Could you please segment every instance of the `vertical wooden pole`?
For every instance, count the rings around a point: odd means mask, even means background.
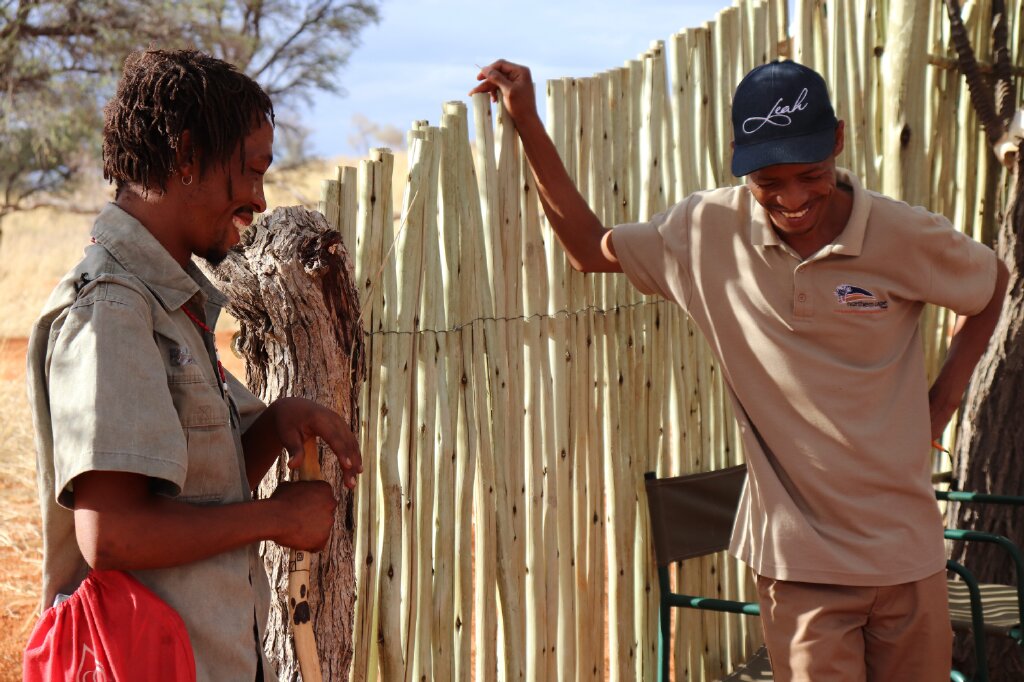
[[[626,158],[629,195],[627,206],[627,221],[635,221],[641,219],[641,206],[643,190],[641,169],[642,165],[640,154],[640,132],[642,124],[642,114],[641,107],[644,78],[644,67],[642,59],[634,59],[627,62],[625,66],[628,70],[627,89],[628,101],[627,136],[629,145]]]
[[[557,622],[557,550],[551,485],[555,461],[552,455],[551,422],[552,418],[550,361],[547,353],[548,315],[548,279],[545,248],[545,235],[542,231],[536,187],[525,157],[521,157],[523,179],[521,201],[523,222],[524,310],[525,315],[523,364],[525,413],[524,431],[527,460],[526,493],[526,637],[525,641],[526,675],[527,680],[556,679],[556,661],[553,655]]]
[[[696,168],[697,174],[690,191],[715,186],[717,175],[717,166],[714,162],[714,151],[717,147],[717,95],[714,75],[713,24],[705,23],[703,27],[688,32],[690,46],[693,52],[693,86],[690,109],[694,118],[692,143],[697,160]]]
[[[503,657],[506,680],[525,680],[525,603],[524,586],[525,556],[524,498],[523,413],[523,391],[521,371],[522,327],[521,271],[522,231],[519,188],[520,180],[519,142],[512,122],[500,101],[498,105],[499,155],[496,167],[498,220],[491,224],[498,231],[492,236],[498,261],[493,270],[496,288],[501,288],[501,295],[496,297],[497,351],[504,359],[498,367],[505,375],[496,375],[499,400],[495,421],[505,420],[504,441],[498,441],[503,452],[496,459],[499,497],[498,534],[498,576],[505,649]]]
[[[643,64],[639,153],[641,174],[640,215],[641,219],[648,220],[665,207],[665,188],[663,184],[662,168],[664,164],[662,139],[664,127],[663,121],[664,69],[664,53],[660,42],[653,49],[644,55]]]
[[[457,462],[467,457],[468,446],[460,437],[460,418],[464,417],[464,371],[460,328],[462,324],[459,275],[461,268],[458,178],[457,107],[450,102],[444,105],[439,136],[439,197],[440,203],[438,244],[440,248],[438,270],[431,285],[443,298],[441,319],[433,324],[443,326],[445,332],[436,336],[437,350],[444,367],[439,372],[439,412],[437,424],[439,438],[435,472],[436,488],[432,621],[430,644],[432,653],[433,679],[455,679],[454,643],[459,634],[455,626],[455,615],[460,610],[456,595],[457,531],[459,520],[456,514],[457,480]]]
[[[746,40],[752,48],[746,65],[749,69],[770,61],[769,52],[770,52],[768,27],[769,13],[768,2],[765,0],[747,1],[747,12],[745,16],[745,29]]]
[[[389,335],[381,370],[387,397],[386,426],[380,454],[380,475],[383,492],[383,542],[381,552],[380,622],[381,674],[386,682],[403,679],[410,661],[407,657],[406,640],[411,606],[403,595],[403,588],[409,589],[407,582],[409,573],[406,534],[410,531],[403,522],[406,516],[403,498],[411,495],[408,487],[408,466],[416,457],[416,442],[411,430],[416,418],[416,348],[412,337],[419,327],[423,234],[422,217],[424,196],[418,191],[426,180],[430,157],[428,145],[424,139],[412,137],[409,152],[410,172],[397,239],[396,267],[399,277],[397,312],[392,329],[403,333]],[[403,485],[403,472],[407,478]]]
[[[340,184],[338,180],[332,179],[321,180],[320,198],[318,202],[318,211],[324,216],[331,228],[337,230],[340,220]]]
[[[421,332],[416,339],[418,419],[416,423],[416,459],[410,464],[410,473],[415,472],[415,484],[413,488],[414,534],[413,556],[415,561],[412,596],[415,615],[410,620],[411,661],[407,667],[406,680],[436,679],[432,660],[433,578],[435,574],[434,533],[434,510],[437,460],[448,444],[442,433],[449,422],[447,385],[443,380],[445,376],[444,351],[447,345],[439,244],[438,215],[438,189],[441,134],[438,128],[422,126],[427,158],[421,191],[423,195],[421,214],[423,252],[422,259],[422,294],[419,315]]]
[[[882,185],[882,127],[881,104],[882,96],[881,71],[882,51],[880,47],[886,42],[883,30],[885,16],[882,10],[883,4],[880,0],[865,0],[864,17],[866,40],[860,51],[862,62],[862,71],[864,75],[862,99],[862,106],[868,120],[863,146],[866,158],[864,181],[867,188],[880,192]]]
[[[608,277],[604,283],[606,305],[615,310],[605,319],[609,334],[607,356],[609,385],[608,400],[608,426],[604,472],[606,495],[605,519],[608,535],[607,554],[610,679],[617,682],[636,679],[636,646],[633,587],[632,534],[635,524],[635,501],[631,499],[632,481],[629,469],[629,458],[632,453],[628,421],[621,416],[632,407],[630,391],[632,385],[628,370],[628,351],[624,339],[626,313],[618,307],[626,285],[621,277]],[[609,201],[606,220],[609,224],[626,222],[630,208],[629,197],[628,157],[630,148],[628,127],[630,100],[628,90],[629,69],[621,68],[610,72],[606,88],[609,118],[607,132],[610,143],[606,159],[609,168],[606,197]]]
[[[626,420],[628,437],[622,450],[627,458],[625,499],[637,500],[636,487],[650,450],[647,426],[647,404],[645,398],[646,376],[644,372],[645,333],[643,304],[644,298],[623,278],[618,279],[619,304],[626,306],[623,333],[625,337],[623,363],[620,367],[629,378],[623,383],[631,389],[622,401],[635,407]],[[643,539],[645,517],[641,516],[643,505],[633,507],[630,514],[633,524],[627,531],[628,554],[632,559],[629,575],[632,582],[630,589],[634,605],[632,630],[636,635],[635,677],[642,680],[651,674],[652,666],[650,615],[651,587],[647,574],[649,564],[646,560],[647,547]],[[630,222],[645,219],[641,212],[643,177],[641,154],[642,101],[644,84],[644,67],[642,59],[627,62],[626,97],[628,114],[626,132],[628,150],[624,158],[624,169],[631,200],[625,207],[625,221]]]
[[[825,21],[825,0],[795,0],[797,29],[794,38],[794,48],[793,59],[821,73],[825,62],[825,57],[828,53],[827,42],[827,30],[824,25]]]
[[[595,612],[602,614],[602,627],[591,629],[591,644],[595,664],[593,678],[605,679],[608,633],[613,625],[607,621],[608,605],[607,592],[608,576],[606,554],[607,549],[606,500],[607,481],[604,468],[604,459],[618,455],[612,448],[611,422],[612,414],[609,410],[611,378],[609,339],[609,320],[606,312],[610,307],[607,297],[607,281],[612,275],[596,274],[591,276],[590,297],[593,343],[591,373],[594,382],[591,390],[595,393],[595,406],[590,416],[591,448],[588,454],[588,513],[591,526],[590,557],[590,582]],[[609,187],[611,148],[611,114],[608,95],[610,75],[606,72],[595,75],[591,96],[594,123],[592,131],[592,205],[603,225],[611,225],[613,220],[606,194]]]
[[[453,151],[455,170],[445,192],[446,209],[448,198],[452,199],[458,216],[453,216],[446,210],[449,222],[458,218],[458,241],[446,232],[446,247],[459,248],[458,269],[453,271],[453,262],[448,264],[449,297],[458,296],[457,318],[462,326],[458,341],[463,364],[460,379],[459,415],[456,434],[459,453],[456,468],[456,506],[455,527],[457,554],[455,585],[456,596],[454,663],[454,679],[464,682],[473,678],[472,653],[474,634],[474,553],[481,551],[479,545],[473,548],[474,528],[473,513],[477,478],[476,474],[479,448],[476,390],[479,382],[486,382],[486,376],[478,376],[474,356],[483,350],[474,346],[476,339],[482,344],[482,331],[479,320],[478,299],[473,293],[478,280],[476,272],[482,253],[480,238],[482,223],[477,181],[468,136],[467,114],[465,105],[460,102],[445,105],[446,139]]]
[[[671,206],[680,198],[676,192],[676,165],[673,160],[676,154],[677,140],[673,130],[671,101],[672,88],[668,82],[670,66],[669,68],[665,41],[658,40],[652,43],[651,50],[653,56],[654,76],[656,88],[655,92],[661,125],[661,165],[661,183],[664,201],[663,209]]]
[[[639,427],[647,432],[646,445],[637,455],[637,469],[633,471],[635,498],[644,499],[643,471],[656,468],[663,463],[666,451],[665,421],[666,409],[664,374],[660,368],[667,351],[667,335],[660,330],[664,321],[661,308],[654,297],[646,297],[643,312],[637,319],[642,325],[642,379],[640,385],[640,401],[644,408],[644,420]],[[641,109],[643,118],[640,131],[641,185],[645,190],[641,198],[641,220],[649,220],[666,209],[663,136],[665,131],[664,117],[666,112],[665,57],[663,45],[659,40],[645,56]],[[657,633],[658,615],[656,593],[657,575],[648,554],[650,546],[650,527],[644,504],[640,505],[637,537],[638,547],[638,578],[642,576],[645,598],[640,614],[644,624],[644,632]],[[657,641],[652,636],[640,652],[644,677],[651,677],[656,669]]]
[[[552,243],[548,251],[548,268],[551,279],[549,308],[552,312],[551,333],[548,349],[553,375],[553,450],[556,454],[555,471],[556,536],[558,548],[574,548],[572,516],[572,479],[573,455],[570,424],[567,349],[569,335],[567,283],[569,267],[559,245]],[[577,667],[576,634],[576,590],[572,551],[558,551],[558,608],[556,654],[559,680],[575,680]],[[548,81],[548,130],[568,171],[574,174],[575,169],[570,120],[568,115],[571,84],[569,79]]]
[[[345,166],[338,169],[339,181],[339,207],[338,224],[336,228],[341,234],[343,243],[355,246],[357,242],[356,233],[358,180],[356,167]]]
[[[361,162],[358,177],[358,189],[356,283],[360,290],[364,328],[368,334],[367,353],[369,369],[361,411],[364,421],[362,449],[364,453],[377,453],[384,434],[387,393],[375,368],[382,366],[387,339],[380,333],[391,328],[390,311],[395,305],[397,286],[393,260],[385,257],[394,239],[391,203],[393,156],[388,149],[379,148],[371,151],[371,158]],[[355,647],[353,670],[353,680],[375,679],[378,662],[377,637],[378,586],[381,537],[381,507],[377,457],[367,457],[357,490],[357,585]]]
[[[888,24],[889,40],[882,60],[885,118],[883,148],[887,169],[883,183],[883,190],[887,195],[900,198],[914,206],[926,203],[923,167],[925,159],[925,140],[923,118],[924,98],[922,73],[925,67],[927,55],[919,47],[924,43],[927,33],[927,7],[916,3],[892,2],[889,7]]]
[[[402,565],[400,591],[402,596],[401,623],[401,638],[405,648],[403,678],[407,682],[417,671],[417,615],[421,599],[419,573],[421,548],[418,542],[419,486],[420,437],[422,433],[419,421],[426,407],[422,401],[420,346],[419,342],[422,332],[423,255],[421,250],[419,268],[401,270],[400,275],[406,283],[413,278],[418,278],[420,298],[416,300],[412,329],[402,330],[411,335],[411,356],[406,360],[412,381],[409,402],[409,417],[414,421],[408,426],[409,438],[408,446],[399,451],[399,469],[403,502],[401,506]],[[425,204],[426,178],[432,152],[425,133],[426,121],[414,121],[407,135],[407,143],[411,153],[414,141],[421,143],[422,151],[421,170],[414,176],[411,164],[404,195],[399,238],[404,230],[413,229],[421,233],[421,245],[423,240]]]
[[[784,47],[784,43],[788,38],[788,28],[784,25],[780,31],[779,13],[786,10],[786,0],[766,0],[767,16],[766,32],[767,46],[766,62],[781,58],[780,47]]]
[[[866,148],[867,118],[863,109],[864,77],[863,68],[864,62],[862,49],[860,45],[863,39],[862,28],[867,18],[852,7],[852,3],[844,3],[829,15],[829,25],[834,37],[828,77],[837,117],[845,122],[846,147],[840,163],[864,178],[867,153]]]
[[[675,143],[675,152],[669,160],[675,167],[675,180],[674,195],[677,201],[688,194],[689,184],[696,175],[696,150],[693,141],[693,110],[689,107],[693,89],[692,54],[689,46],[687,33],[680,32],[671,36],[668,42],[667,63],[672,86],[669,92],[670,117]]]
[[[716,143],[713,164],[716,168],[716,186],[733,185],[734,179],[730,171],[732,133],[731,114],[731,102],[735,87],[739,83],[735,73],[742,68],[741,56],[731,48],[735,43],[738,25],[738,7],[729,7],[719,12],[712,30],[714,51],[714,63],[712,73],[715,83],[715,108]]]
[[[352,673],[352,682],[362,682],[369,667],[370,651],[373,639],[369,634],[373,629],[376,556],[376,515],[372,512],[376,507],[376,457],[368,457],[355,491],[357,592],[354,633],[354,655]],[[356,284],[360,289],[361,313],[364,330],[367,334],[366,352],[368,368],[375,368],[379,360],[380,346],[375,357],[373,331],[375,306],[379,316],[383,298],[370,288],[370,283],[364,278],[366,270],[379,267],[381,234],[376,235],[377,247],[376,254],[371,254],[371,199],[373,192],[374,167],[369,160],[361,161],[358,178],[356,218],[362,229],[357,231],[356,252]],[[360,410],[361,449],[363,453],[376,452],[379,382],[375,371],[368,371],[361,397]]]
[[[592,651],[588,644],[590,628],[584,628],[580,620],[587,613],[593,613],[587,571],[588,566],[587,475],[587,455],[590,446],[588,425],[590,409],[590,393],[588,385],[589,349],[586,344],[587,318],[579,313],[585,305],[590,278],[567,267],[569,334],[565,351],[568,362],[569,414],[572,453],[570,474],[571,486],[573,553],[573,569],[576,593],[577,617],[574,627],[577,658],[576,680],[581,680],[590,675]],[[585,198],[590,194],[591,180],[589,169],[591,146],[588,134],[592,117],[589,94],[591,89],[590,78],[572,79],[567,101],[571,103],[567,119],[573,132],[577,186]]]
[[[473,355],[474,371],[476,437],[478,444],[478,468],[476,492],[474,565],[476,637],[476,678],[482,680],[494,679],[497,669],[497,641],[498,635],[496,599],[497,565],[497,499],[494,445],[504,440],[504,421],[496,417],[490,392],[492,363],[504,361],[492,356],[497,353],[494,324],[493,273],[490,268],[494,261],[493,229],[489,226],[497,217],[496,186],[496,169],[493,162],[493,128],[488,97],[482,94],[474,96],[473,103],[476,134],[476,173],[479,180],[480,201],[473,207],[472,220],[464,234],[474,239],[479,259],[472,288],[475,293],[474,351]]]
[[[780,48],[780,52],[784,52],[788,56],[792,56],[794,52],[792,45],[792,39],[789,33],[790,22],[789,5],[789,0],[772,0],[773,8],[773,13],[775,20],[772,24],[773,34],[778,42]]]

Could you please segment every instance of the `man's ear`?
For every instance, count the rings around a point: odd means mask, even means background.
[[[845,121],[839,119],[837,122],[835,134],[835,143],[833,152],[833,156],[836,157],[841,153],[844,147],[845,135]]]
[[[191,138],[191,134],[189,130],[184,130],[180,138],[179,143],[175,151],[175,167],[182,177],[198,175],[198,166],[193,142]]]

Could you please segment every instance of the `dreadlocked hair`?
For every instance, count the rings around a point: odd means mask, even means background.
[[[209,163],[226,165],[253,128],[274,120],[273,106],[268,96],[257,83],[228,63],[192,49],[171,51],[151,50],[130,53],[114,97],[104,108],[103,159],[103,177],[115,183],[118,193],[126,183],[138,183],[142,188],[166,191],[168,180],[176,169],[176,153],[185,131],[190,131],[192,146],[202,169]]]

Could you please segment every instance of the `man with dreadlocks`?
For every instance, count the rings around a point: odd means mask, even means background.
[[[194,652],[197,680],[273,680],[260,647],[269,605],[269,587],[255,543],[267,539],[292,548],[315,550],[325,545],[337,502],[325,482],[282,483],[270,499],[254,500],[251,493],[284,447],[291,454],[290,467],[300,465],[304,440],[318,435],[336,452],[349,488],[362,464],[356,440],[339,415],[310,401],[284,398],[265,407],[219,365],[211,331],[224,300],[190,260],[197,255],[214,264],[222,260],[256,213],[266,210],[262,180],[272,160],[273,107],[263,89],[231,65],[198,52],[149,50],[129,56],[115,96],[104,110],[104,177],[116,183],[115,199],[98,216],[84,258],[56,287],[32,333],[29,352],[29,381],[37,438],[39,484],[44,529],[43,608],[74,592],[92,568],[127,571],[182,616]]]

